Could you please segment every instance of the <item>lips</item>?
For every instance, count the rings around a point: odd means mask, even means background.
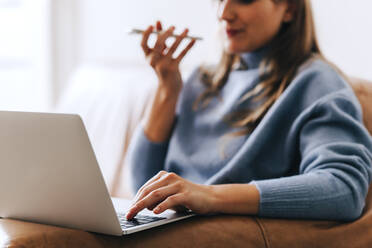
[[[226,28],[225,31],[226,29],[226,33],[228,37],[233,37],[235,36],[243,31],[242,29],[238,29]]]

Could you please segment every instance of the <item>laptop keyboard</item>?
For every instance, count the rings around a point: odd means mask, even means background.
[[[141,225],[146,224],[164,219],[166,219],[165,217],[161,217],[142,215],[137,215],[131,220],[127,220],[124,213],[117,213],[121,227],[124,229]]]

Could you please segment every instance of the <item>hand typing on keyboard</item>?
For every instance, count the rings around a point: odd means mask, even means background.
[[[164,171],[161,171],[141,187],[134,199],[134,203],[126,216],[129,221],[136,216],[141,211],[146,208],[153,211],[155,214],[159,214],[168,209],[172,209],[177,211],[181,209],[188,210],[201,214],[212,213],[215,205],[213,201],[215,195],[211,192],[212,188],[210,186],[193,183],[173,173],[169,173]]]

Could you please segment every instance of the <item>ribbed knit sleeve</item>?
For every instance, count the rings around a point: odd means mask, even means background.
[[[315,219],[354,220],[361,215],[369,185],[371,181],[372,151],[371,137],[362,124],[362,116],[359,104],[349,97],[345,97],[341,92],[329,96],[318,103],[296,120],[298,130],[292,133],[289,139],[297,137],[301,159],[299,166],[299,175],[279,178],[253,181],[260,193],[260,204],[259,215],[267,217]]]
[[[163,143],[155,143],[149,140],[146,136],[144,132],[143,124],[141,123],[137,128],[134,133],[131,140],[130,146],[128,147],[127,158],[130,174],[131,176],[132,190],[134,194],[143,184],[160,171],[164,169],[164,163],[168,148],[168,141]]]

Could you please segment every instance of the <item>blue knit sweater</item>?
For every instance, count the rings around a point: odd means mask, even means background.
[[[251,134],[228,140],[224,149],[226,156],[221,156],[221,137],[235,130],[223,121],[224,116],[239,108],[246,108],[254,103],[250,101],[237,102],[243,95],[259,83],[259,64],[263,56],[262,52],[254,52],[241,55],[249,70],[233,70],[221,92],[222,99],[214,98],[206,108],[193,111],[192,104],[205,89],[200,80],[200,71],[196,69],[185,83],[178,102],[176,123],[170,139],[163,143],[155,143],[148,140],[143,131],[143,125],[138,125],[128,151],[128,157],[133,187],[135,191],[160,170],[172,171],[185,178],[196,183],[206,184],[249,183],[255,184],[260,194],[259,216],[282,218],[324,219],[333,220],[354,220],[361,215],[371,178],[372,166],[372,140],[362,121],[362,114],[360,105],[350,86],[330,65],[319,59],[311,59],[302,66],[294,79]]]

